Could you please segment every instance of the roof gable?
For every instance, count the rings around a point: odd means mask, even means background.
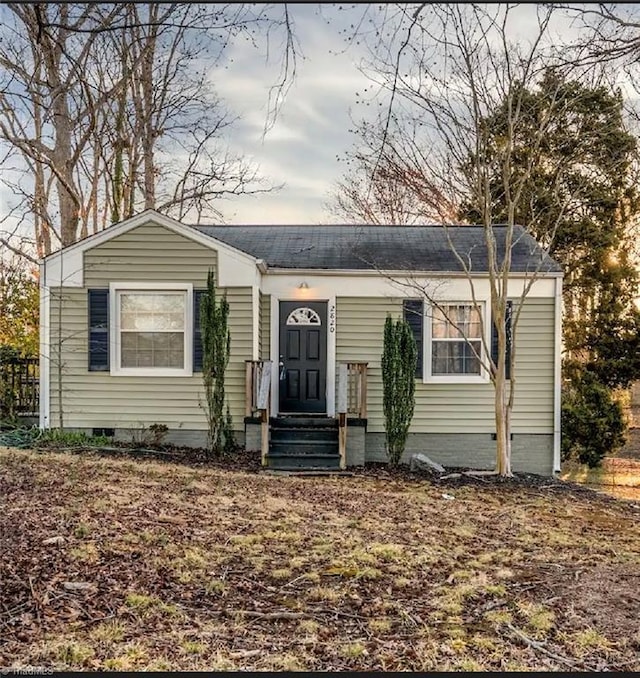
[[[210,235],[153,210],[147,210],[123,221],[108,227],[44,258],[41,262],[44,268],[44,278],[48,285],[83,286],[83,256],[85,252],[141,226],[151,223],[156,224],[218,252],[219,255],[223,254],[235,261],[253,268],[261,262],[248,252],[240,250],[229,243],[219,241]]]
[[[79,251],[85,251],[93,248],[111,239],[147,223],[152,222],[169,229],[183,236],[196,241],[212,249],[216,249],[215,238],[177,220],[162,214],[152,209],[148,209],[140,213],[88,236],[58,251],[44,257],[44,261],[50,261],[63,254],[67,255]],[[229,243],[219,242],[222,247],[236,250],[237,254],[255,261],[255,257],[247,252],[234,248]]]

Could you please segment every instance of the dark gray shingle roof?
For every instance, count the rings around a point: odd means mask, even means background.
[[[287,225],[234,226],[194,226],[201,232],[266,262],[269,267],[298,269],[371,270],[407,270],[459,272],[463,270],[450,247],[446,235],[447,229],[458,252],[464,257],[471,256],[471,271],[488,271],[488,264],[483,229],[478,226],[457,226],[446,229],[442,226],[314,225],[303,226]],[[521,227],[515,227],[511,270],[515,272],[534,271],[542,261],[540,270],[546,272],[560,272],[560,266],[543,252],[534,239]],[[504,256],[505,226],[494,226],[500,259]]]

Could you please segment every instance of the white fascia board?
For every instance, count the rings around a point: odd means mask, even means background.
[[[46,284],[50,286],[81,287],[83,283],[83,253],[133,229],[148,223],[154,223],[202,245],[218,252],[220,268],[231,271],[240,264],[245,274],[251,267],[255,268],[260,260],[225,243],[203,233],[172,218],[152,210],[146,210],[141,213],[105,229],[44,258],[44,273]],[[227,266],[223,261],[226,257],[232,259]],[[220,286],[226,284],[219,281]]]
[[[318,298],[327,299],[333,297],[380,297],[407,298],[424,296],[423,289],[433,298],[456,301],[462,299],[471,299],[471,283],[477,298],[485,301],[490,299],[490,284],[487,276],[479,276],[470,280],[464,277],[429,276],[409,275],[385,276],[375,272],[371,275],[344,275],[340,272],[319,275],[315,272],[306,273],[297,271],[271,275],[271,271],[262,277],[262,292],[283,298]],[[554,298],[556,278],[541,278],[533,283],[527,297],[538,298]],[[527,278],[512,276],[509,281],[509,296],[515,298],[521,295],[527,282]],[[302,282],[308,286],[304,289],[299,289]]]
[[[77,250],[69,251],[70,247],[47,257],[46,259],[41,260],[41,277],[47,287],[82,287],[83,283],[83,250]]]
[[[422,278],[458,278],[467,279],[468,277],[480,279],[488,277],[488,272],[474,272],[468,275],[463,272],[459,271],[399,270],[350,269],[289,268],[268,267],[268,275],[306,275],[329,276],[383,277],[404,278],[410,276]],[[524,272],[513,272],[509,278],[529,279],[533,276],[540,278],[554,278],[563,277],[563,272],[533,272],[530,276]]]

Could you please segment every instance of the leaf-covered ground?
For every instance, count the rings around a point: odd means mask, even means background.
[[[374,470],[345,477],[277,477],[261,473],[89,455],[0,450],[0,584],[0,667],[39,666],[57,669],[178,670],[414,670],[640,670],[640,506],[548,479],[525,483],[465,478],[443,482]]]

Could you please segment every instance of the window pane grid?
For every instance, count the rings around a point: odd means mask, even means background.
[[[464,305],[452,305],[434,309],[432,322],[433,332],[433,337],[439,339],[462,339],[466,338],[473,339],[480,338],[481,330],[480,314],[478,310],[472,306]]]
[[[120,367],[125,368],[160,368],[183,369],[185,360],[185,322],[186,294],[182,292],[128,292],[119,294],[120,304]]]
[[[432,370],[432,374],[437,375],[462,374],[480,374],[480,362],[473,350],[479,354],[481,346],[480,342],[471,342],[472,346],[463,341],[450,341],[438,341],[433,343]]]
[[[184,330],[185,302],[185,295],[181,293],[127,293],[120,296],[120,326],[122,330],[137,331],[167,331]]]
[[[481,350],[481,319],[479,310],[472,305],[458,304],[452,304],[433,309],[432,324],[432,374],[436,376],[459,375],[478,375],[482,372],[479,357]]]

